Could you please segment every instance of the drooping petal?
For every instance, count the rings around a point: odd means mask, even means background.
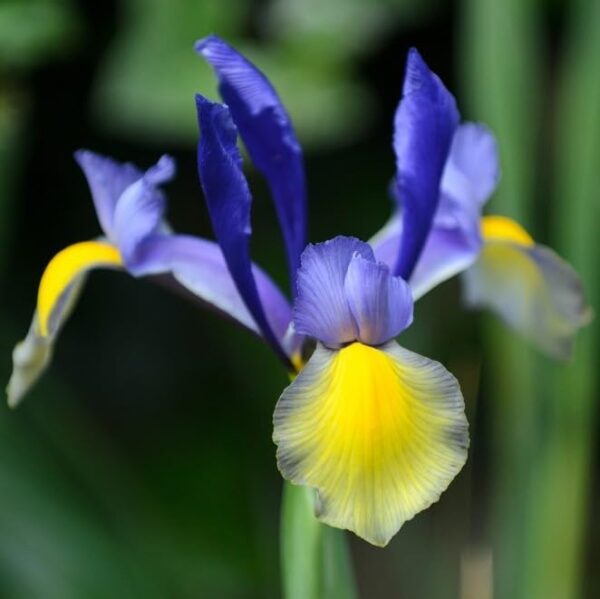
[[[408,280],[422,251],[438,205],[441,179],[459,117],[454,99],[437,76],[431,71],[415,49],[411,49],[408,57],[402,99],[395,115],[394,144],[397,167],[397,188],[403,211],[404,228],[399,255],[393,273]]]
[[[185,235],[156,235],[148,238],[140,244],[137,253],[138,270],[136,276],[170,274],[177,283],[193,294],[196,298],[235,320],[259,335],[261,331],[245,304],[231,276],[219,245],[211,241]],[[254,264],[252,268],[260,299],[273,331],[282,344],[291,321],[291,308],[287,300],[265,272]]]
[[[316,512],[319,519],[330,525],[351,530],[374,545],[385,546],[406,521],[435,502],[467,461],[468,425],[465,417],[463,399],[456,379],[439,364],[402,348],[392,340],[379,350],[356,342],[340,350],[330,350],[320,344],[306,366],[281,396],[274,412],[274,441],[277,445],[278,466],[284,477],[294,483],[314,488],[318,491]]]
[[[511,240],[491,239],[486,242],[478,260],[463,276],[465,301],[470,307],[489,308],[496,312],[506,324],[522,334],[540,349],[556,359],[566,359],[571,355],[575,332],[590,322],[592,312],[585,299],[581,282],[575,271],[551,249],[543,246]]]
[[[13,371],[7,387],[8,402],[11,407],[15,407],[43,373],[49,364],[58,334],[71,313],[82,289],[88,272],[95,268],[120,268],[122,263],[118,251],[112,246],[104,242],[91,241],[74,244],[59,252],[49,263],[41,279],[36,310],[28,333],[25,339],[16,346],[13,352]]]
[[[153,233],[161,226],[165,210],[165,198],[158,186],[172,179],[175,174],[175,164],[172,158],[165,155],[139,179],[125,189],[118,200],[114,211],[113,222],[114,237],[127,268],[132,274],[136,274],[136,249],[138,245],[144,238]]]
[[[294,306],[294,323],[297,333],[312,337],[331,347],[337,347],[358,338],[358,327],[346,298],[345,280],[349,265],[354,255],[373,260],[373,253],[368,245],[354,238],[340,236],[326,242],[308,246],[303,253],[297,279],[298,294]]]
[[[143,172],[131,163],[120,163],[87,150],[80,150],[75,153],[75,158],[82,169],[88,182],[99,221],[104,232],[108,238],[113,239],[113,215],[118,199],[127,188],[143,176]]]
[[[257,288],[252,269],[250,255],[250,244],[251,228],[250,221],[251,195],[241,167],[241,156],[236,145],[237,132],[227,107],[210,101],[198,95],[197,100],[198,115],[201,135],[198,147],[198,166],[201,183],[209,211],[214,231],[235,284],[249,311],[265,339],[283,360],[288,361],[266,317]]]
[[[480,225],[483,237],[486,242],[510,242],[525,247],[532,247],[536,244],[530,234],[517,222],[507,217],[495,215],[489,215],[481,219]]]
[[[69,289],[79,278],[90,270],[96,268],[120,268],[122,264],[122,259],[117,249],[110,244],[99,241],[86,241],[69,246],[55,255],[46,268],[42,276],[38,292],[37,307],[39,330],[40,336],[45,337],[51,336],[58,328],[57,316],[62,310],[65,295]]]
[[[391,276],[389,268],[384,264],[365,259],[358,255],[350,261],[344,284],[347,299],[358,330],[358,340],[369,345],[379,345],[392,339],[411,324],[413,315],[413,302],[410,287],[402,278]]]
[[[221,39],[213,35],[198,41],[196,49],[216,71],[220,84],[220,92],[231,113],[233,119],[255,165],[265,176],[271,191],[286,246],[291,277],[294,282],[300,255],[306,244],[307,216],[306,185],[302,152],[294,132],[291,120],[275,90],[266,77],[249,61]]]

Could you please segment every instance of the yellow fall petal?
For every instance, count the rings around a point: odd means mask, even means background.
[[[580,279],[574,270],[552,250],[540,245],[524,245],[510,241],[491,240],[485,244],[477,261],[463,276],[466,303],[473,307],[489,308],[496,312],[508,325],[522,334],[543,351],[557,359],[567,359],[571,354],[574,335],[578,329],[590,322],[593,313],[585,299]]]
[[[99,241],[87,241],[74,244],[66,248],[55,255],[46,268],[42,276],[38,292],[37,304],[38,332],[43,338],[51,333],[50,321],[53,313],[68,288],[83,274],[92,268],[101,267],[118,267],[123,264],[118,249],[108,243]]]
[[[456,379],[439,364],[404,349],[393,341],[377,349],[356,342],[340,350],[331,350],[319,344],[306,366],[281,396],[274,413],[274,440],[277,445],[278,465],[284,477],[294,483],[314,487],[318,491],[317,517],[328,525],[351,530],[374,545],[384,546],[406,521],[436,501],[462,467],[467,457],[468,435],[463,399]]]
[[[490,215],[482,218],[481,223],[482,234],[485,241],[497,241],[510,242],[524,246],[529,247],[534,245],[534,240],[520,224],[513,220],[504,216]]]

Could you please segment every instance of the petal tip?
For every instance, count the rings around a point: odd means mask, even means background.
[[[408,52],[406,64],[406,71],[404,85],[404,94],[420,89],[433,74],[419,51],[415,48],[411,47]]]
[[[209,56],[213,48],[218,45],[223,45],[227,43],[215,34],[212,33],[195,42],[194,47],[195,51],[200,54],[205,58]]]

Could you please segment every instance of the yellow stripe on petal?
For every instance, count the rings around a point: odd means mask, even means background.
[[[436,501],[462,467],[467,457],[468,436],[462,396],[456,379],[439,364],[404,349],[393,341],[378,349],[357,342],[335,352],[319,344],[308,363],[279,399],[274,416],[274,440],[278,447],[278,465],[284,477],[295,483],[315,488],[318,492],[317,515],[326,524],[351,530],[374,545],[384,546],[406,521]]]
[[[485,241],[497,241],[512,242],[516,244],[529,247],[534,245],[534,241],[524,228],[515,221],[507,217],[491,215],[482,218],[481,223],[482,234]]]
[[[55,255],[46,268],[42,276],[38,292],[37,307],[39,333],[43,338],[50,334],[50,323],[52,315],[66,291],[80,276],[90,269],[98,267],[117,267],[122,266],[122,260],[117,248],[107,243],[98,241],[88,241],[71,245]]]

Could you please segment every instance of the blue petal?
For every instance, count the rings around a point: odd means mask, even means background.
[[[231,113],[233,119],[254,163],[266,178],[274,200],[287,251],[291,279],[295,282],[295,273],[299,263],[299,257],[306,244],[307,216],[306,185],[302,152],[295,135],[291,121],[276,92],[265,76],[250,62],[234,49],[216,36],[210,36],[196,43],[196,50],[214,67],[220,82],[220,92]]]
[[[443,175],[441,185],[442,193],[467,209],[472,208],[480,209],[494,191],[500,178],[500,170],[497,143],[491,131],[483,125],[475,123],[464,123],[459,126],[454,135],[450,152]],[[438,212],[445,210],[442,201]]]
[[[107,157],[99,155],[87,150],[80,150],[75,153],[75,158],[82,169],[88,182],[99,221],[104,232],[108,238],[113,239],[113,214],[118,200],[125,189],[143,176],[143,172],[130,163],[119,163]]]
[[[434,287],[471,266],[476,259],[482,247],[480,224],[482,207],[494,191],[500,176],[497,147],[493,135],[482,125],[467,122],[456,129],[449,155],[442,178],[439,203],[432,227],[416,266],[409,280],[415,301]],[[370,240],[377,259],[392,267],[395,263],[400,249],[404,229],[401,210],[396,212],[383,229]]]
[[[358,339],[359,330],[346,296],[345,280],[349,265],[354,255],[358,255],[369,260],[374,259],[370,246],[354,238],[340,236],[323,243],[308,246],[303,253],[297,279],[298,293],[294,306],[294,324],[297,333],[312,337],[331,347],[338,347],[343,344]]]
[[[165,155],[139,179],[124,190],[117,202],[113,217],[113,234],[126,266],[131,273],[136,275],[136,250],[140,242],[149,235],[155,232],[161,226],[165,209],[165,197],[157,186],[172,179],[175,173],[175,165],[173,159]]]
[[[402,238],[400,253],[393,272],[408,280],[422,251],[438,205],[441,178],[459,116],[454,99],[436,75],[431,72],[417,51],[411,48],[408,58],[402,98],[395,116],[394,149],[396,153],[398,194],[403,206],[404,234]]]
[[[389,268],[384,264],[365,259],[356,254],[350,262],[345,280],[345,290],[350,308],[358,328],[358,340],[368,345],[380,345],[394,338],[411,324],[413,315],[413,303],[410,286],[400,277],[391,276]]]
[[[482,247],[481,228],[481,214],[483,206],[495,189],[500,176],[500,171],[496,141],[490,131],[481,124],[465,123],[457,128],[442,178],[440,203],[434,219],[434,224],[410,282],[416,300],[435,286],[470,267],[476,260]]]
[[[186,235],[154,235],[145,239],[140,245],[137,252],[138,276],[166,274],[172,275],[174,282],[192,294],[202,302],[230,317],[259,335],[261,331],[248,309],[233,280],[219,245],[211,241]],[[269,324],[278,339],[284,340],[291,321],[291,308],[287,300],[265,272],[253,264],[252,269],[261,302],[268,316]]]
[[[242,171],[241,157],[236,144],[237,132],[227,107],[210,101],[200,95],[196,96],[199,124],[201,133],[198,148],[198,169],[213,228],[231,275],[242,298],[263,336],[281,358],[288,361],[266,317],[257,288],[252,269],[250,255],[250,244],[251,228],[250,221],[251,197],[247,183]]]

